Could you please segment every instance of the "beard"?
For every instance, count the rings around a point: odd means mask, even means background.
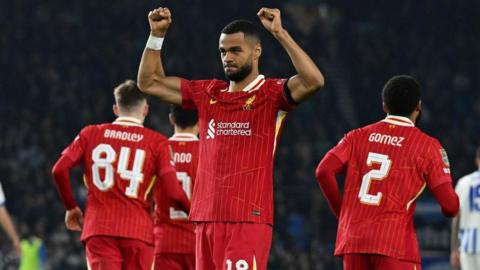
[[[238,82],[243,80],[244,79],[251,73],[252,69],[252,63],[250,62],[248,63],[247,63],[241,67],[238,68],[238,71],[234,72],[226,72],[225,70],[225,76],[231,81]]]

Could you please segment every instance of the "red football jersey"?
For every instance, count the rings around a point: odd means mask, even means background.
[[[183,104],[184,108],[197,109],[199,114],[200,146],[200,157],[196,181],[194,188],[190,218],[194,221],[205,221],[273,223],[273,185],[272,181],[274,152],[286,113],[295,107],[289,102],[284,89],[287,79],[265,79],[263,75],[259,76],[241,92],[228,92],[228,83],[218,80],[192,81],[182,80],[181,87]]]
[[[430,190],[446,182],[451,182],[450,172],[448,159],[445,151],[437,140],[427,135],[413,125],[409,118],[388,115],[386,119],[368,126],[351,131],[337,146],[330,151],[346,166],[346,177],[338,228],[335,255],[350,253],[367,253],[380,254],[408,261],[420,262],[420,258],[413,221],[413,216],[416,206],[415,201],[427,185]]]
[[[155,237],[155,253],[187,253],[191,254],[195,253],[195,242],[194,225],[188,221],[188,214],[173,207],[168,198],[163,197],[157,203],[156,208],[155,229],[154,227]],[[168,140],[173,149],[177,173],[177,177],[189,199],[191,199],[197,169],[199,154],[199,140],[194,134],[186,133],[176,133]],[[160,190],[163,190],[162,185],[160,182]]]
[[[152,130],[143,127],[135,118],[125,117],[119,117],[115,122],[106,124],[88,126],[83,129],[71,145],[66,148],[63,153],[76,163],[82,162],[84,166],[84,181],[88,191],[81,241],[84,241],[94,235],[106,235],[137,239],[153,244],[153,220],[150,213],[151,199],[150,195],[156,181],[156,176],[160,177],[166,173],[175,172],[167,138]]]

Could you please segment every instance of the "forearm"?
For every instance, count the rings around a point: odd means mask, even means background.
[[[181,79],[177,77],[171,77],[173,76],[166,77],[161,61],[160,50],[156,50],[145,48],[142,57],[139,68],[137,82],[140,90],[145,93],[159,97],[161,100],[178,105],[182,105],[181,84]]]
[[[14,225],[8,212],[5,207],[0,207],[0,223],[1,225],[4,229],[9,238],[11,239],[12,243],[19,243],[19,237],[15,229]]]
[[[137,79],[138,87],[143,91],[150,94],[148,90],[149,90],[154,83],[156,78],[164,77],[164,73],[162,64],[160,58],[160,50],[156,50],[145,48],[143,52],[138,72]]]
[[[188,198],[176,176],[176,172],[170,172],[163,175],[161,180],[164,188],[165,194],[159,194],[156,196],[168,196],[169,199],[175,206],[188,213],[190,210],[190,201]]]
[[[446,182],[436,187],[431,190],[435,198],[440,205],[442,210],[443,214],[448,217],[453,217],[457,215],[459,210],[459,199],[452,186],[450,182]]]
[[[52,175],[54,179],[57,190],[59,194],[66,209],[70,210],[76,207],[77,205],[72,192],[69,173],[71,168],[73,167],[73,163],[67,156],[63,155],[58,161],[57,161],[52,170]]]
[[[314,62],[304,50],[299,46],[285,29],[284,29],[273,35],[280,43],[287,52],[294,67],[299,76],[303,79],[305,86],[309,92],[313,92],[320,89],[324,86],[324,77],[320,70]]]
[[[451,230],[451,239],[450,244],[451,250],[452,252],[458,250],[459,245],[460,245],[458,236],[459,230],[459,215],[458,215],[452,219]]]

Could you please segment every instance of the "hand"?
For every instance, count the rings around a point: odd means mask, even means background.
[[[283,27],[282,27],[280,10],[279,9],[261,8],[257,14],[264,27],[276,37],[277,35],[283,31]]]
[[[460,257],[459,252],[457,249],[456,251],[452,251],[450,257],[450,263],[452,267],[459,268],[460,266]]]
[[[167,8],[160,7],[149,12],[148,17],[148,19],[152,35],[158,37],[164,37],[172,21],[171,16],[170,10]]]
[[[67,210],[65,218],[65,223],[68,230],[76,231],[80,231],[82,230],[83,222],[83,214],[80,208],[78,206],[70,210]]]

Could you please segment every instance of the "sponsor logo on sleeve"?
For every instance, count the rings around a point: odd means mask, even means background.
[[[450,165],[447,153],[445,149],[441,148],[440,151],[440,153],[442,157],[442,159],[445,164],[445,165],[449,167]]]
[[[445,149],[441,148],[440,151],[440,153],[442,157],[442,159],[446,167],[442,169],[445,174],[449,174],[451,173],[449,160],[448,158],[447,151],[446,153]]]

